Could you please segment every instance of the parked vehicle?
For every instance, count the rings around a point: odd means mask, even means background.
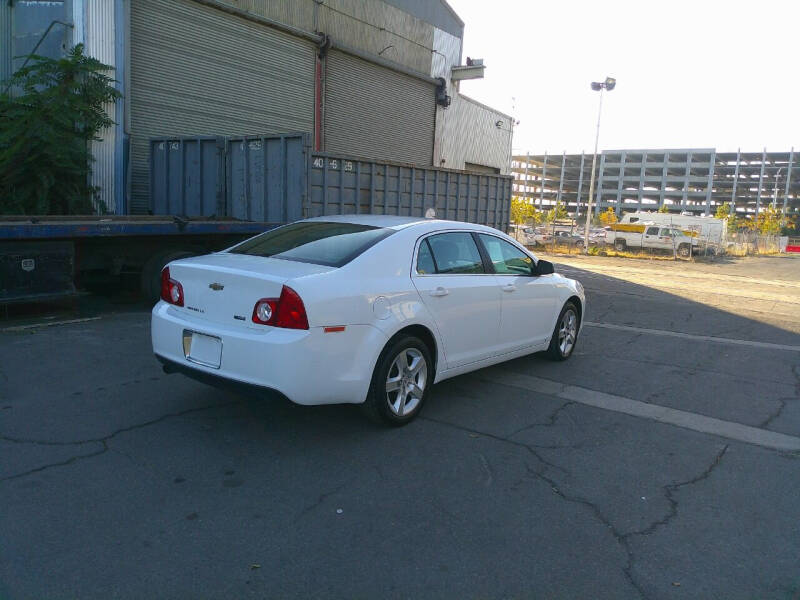
[[[590,229],[589,241],[590,245],[604,245],[606,242],[607,234],[607,230],[604,228],[597,229]]]
[[[542,227],[537,227],[528,233],[527,241],[527,245],[546,245],[552,242],[553,238],[552,231]]]
[[[585,240],[583,236],[569,231],[556,231],[554,234],[554,243],[557,244],[568,245],[578,247],[583,247],[585,244]]]
[[[606,243],[612,244],[617,251],[624,251],[628,249],[648,249],[675,252],[682,257],[690,257],[692,250],[693,239],[676,228],[663,226],[651,223],[638,223],[634,224],[616,224],[609,227],[606,238]]]
[[[582,284],[554,273],[552,263],[538,259],[505,234],[486,226],[460,222],[373,215],[349,215],[307,219],[269,231],[218,253],[174,261],[163,269],[161,299],[152,310],[152,349],[167,372],[180,371],[198,379],[279,392],[298,404],[360,403],[371,418],[393,425],[404,425],[418,414],[434,382],[541,350],[554,360],[568,360],[574,349],[586,307]]]
[[[678,228],[686,235],[695,239],[695,247],[702,242],[704,246],[708,244],[719,247],[725,244],[727,229],[727,219],[718,219],[711,217],[652,212],[631,212],[623,215],[620,221],[621,224],[630,224],[646,222],[661,225]]]

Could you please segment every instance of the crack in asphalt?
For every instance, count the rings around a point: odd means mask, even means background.
[[[766,418],[763,422],[759,424],[759,428],[765,428],[781,416],[788,403],[797,400],[800,396],[800,364],[796,364],[792,366],[791,371],[796,381],[794,384],[796,395],[793,397],[778,398],[777,400],[780,404],[777,410],[773,414]]]
[[[52,468],[70,465],[78,461],[106,453],[109,449],[108,442],[117,436],[121,434],[151,426],[172,418],[178,418],[186,415],[211,409],[241,404],[241,400],[228,402],[193,408],[166,414],[151,420],[118,429],[106,436],[68,442],[19,438],[0,434],[0,440],[17,444],[29,444],[49,447],[58,446],[77,446],[89,444],[102,444],[102,448],[95,452],[73,456],[65,460],[47,464],[27,471],[0,478],[0,482],[17,479]]]
[[[776,411],[771,414],[767,418],[756,426],[760,428],[765,428],[782,415],[783,410],[786,408],[788,399],[784,398],[778,398],[779,406]]]
[[[569,495],[561,489],[556,481],[526,464],[526,468],[530,475],[546,483],[556,495],[565,501],[583,506],[589,509],[597,521],[606,527],[626,555],[626,564],[622,567],[622,571],[630,585],[636,590],[640,597],[646,600],[647,596],[643,588],[633,577],[632,571],[634,556],[626,537],[617,530],[608,517],[606,517],[597,505],[589,500],[580,496]]]
[[[577,404],[573,401],[567,401],[558,407],[547,417],[545,422],[537,422],[522,427],[514,431],[506,437],[511,438],[520,433],[536,427],[550,427],[554,426],[562,411],[571,405]]]
[[[668,514],[661,519],[652,523],[644,529],[622,534],[602,512],[598,506],[590,500],[580,496],[569,495],[559,488],[556,481],[540,472],[529,468],[529,472],[536,477],[546,482],[557,495],[566,501],[582,505],[590,509],[597,520],[607,527],[617,542],[624,550],[627,556],[627,563],[622,570],[630,584],[635,588],[641,597],[646,599],[647,595],[642,587],[635,579],[632,572],[636,557],[629,543],[630,538],[637,535],[649,535],[660,527],[665,526],[677,516],[678,501],[673,498],[672,494],[681,488],[686,487],[707,479],[720,463],[729,446],[726,444],[716,456],[710,466],[697,476],[685,481],[664,486],[664,495],[670,506]]]
[[[796,395],[800,399],[800,363],[792,366],[792,372],[795,377],[796,381],[795,387]]]
[[[299,514],[295,518],[295,523],[318,507],[322,505],[326,499],[342,490],[345,487],[351,484],[353,480],[351,479],[340,484],[330,491],[322,493],[315,502],[303,508]]]
[[[580,505],[590,509],[596,520],[607,528],[615,540],[625,552],[627,561],[622,571],[630,585],[636,590],[640,597],[646,600],[648,597],[643,588],[635,579],[632,572],[636,557],[630,546],[630,537],[650,535],[660,527],[667,525],[678,516],[678,502],[672,495],[679,490],[707,479],[719,465],[729,447],[727,443],[714,458],[710,465],[697,475],[687,480],[663,486],[663,494],[669,504],[668,514],[642,529],[625,533],[620,532],[594,502],[581,496],[569,494],[561,489],[555,479],[545,474],[547,467],[565,474],[570,474],[567,470],[546,460],[530,445],[510,439],[428,417],[418,417],[421,419],[492,439],[523,448],[545,468],[536,469],[526,462],[526,471],[534,477],[546,483],[556,495],[568,502]],[[562,405],[556,412],[566,407]]]
[[[702,472],[698,475],[688,480],[677,483],[669,484],[663,487],[664,496],[669,504],[669,510],[666,516],[652,523],[643,529],[626,533],[623,537],[627,538],[639,535],[650,535],[660,527],[665,526],[677,516],[678,501],[673,498],[673,493],[684,487],[693,485],[708,478],[720,463],[729,448],[727,443],[716,456],[710,465]]]
[[[8,481],[20,478],[44,471],[51,468],[71,465],[81,460],[101,455],[107,452],[109,449],[106,442],[102,440],[102,448],[94,452],[87,454],[73,456],[63,461],[48,464],[16,474],[0,478],[0,482]]]
[[[543,464],[553,469],[561,472],[565,474],[570,474],[567,470],[542,458],[534,449],[536,446],[523,443],[504,437],[488,433],[434,418],[429,417],[419,416],[417,420],[423,420],[453,428],[474,435],[491,439],[523,448],[530,452]],[[542,449],[563,449],[572,448],[571,446],[555,447],[543,446]]]

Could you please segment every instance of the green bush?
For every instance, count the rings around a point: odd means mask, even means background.
[[[84,54],[83,44],[78,44],[64,58],[56,59],[33,55],[31,64],[19,69],[4,86],[0,101],[0,214],[84,214],[103,210],[95,197],[97,190],[89,184],[92,158],[89,149],[89,142],[99,139],[97,133],[114,124],[105,111],[105,105],[121,96],[113,86],[114,80],[106,74],[112,68]]]

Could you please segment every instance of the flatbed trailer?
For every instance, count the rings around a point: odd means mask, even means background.
[[[509,223],[512,176],[481,173],[312,152],[309,136],[303,132],[269,136],[161,138],[151,139],[149,206],[150,215],[86,216],[0,216],[0,305],[74,293],[123,278],[137,277],[143,296],[154,301],[160,293],[160,272],[165,264],[178,258],[220,250],[246,238],[288,222],[323,215],[373,213],[424,217],[433,210],[437,217],[485,224],[505,231]]]
[[[0,304],[76,295],[81,288],[118,278],[122,275],[138,276],[140,290],[144,298],[154,300],[159,296],[161,268],[169,262],[178,258],[216,251],[282,224],[239,220],[232,218],[163,216],[0,216]]]

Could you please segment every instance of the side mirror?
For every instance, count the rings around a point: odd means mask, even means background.
[[[538,275],[545,275],[554,273],[554,267],[552,263],[548,261],[540,259],[537,264],[536,269]]]

